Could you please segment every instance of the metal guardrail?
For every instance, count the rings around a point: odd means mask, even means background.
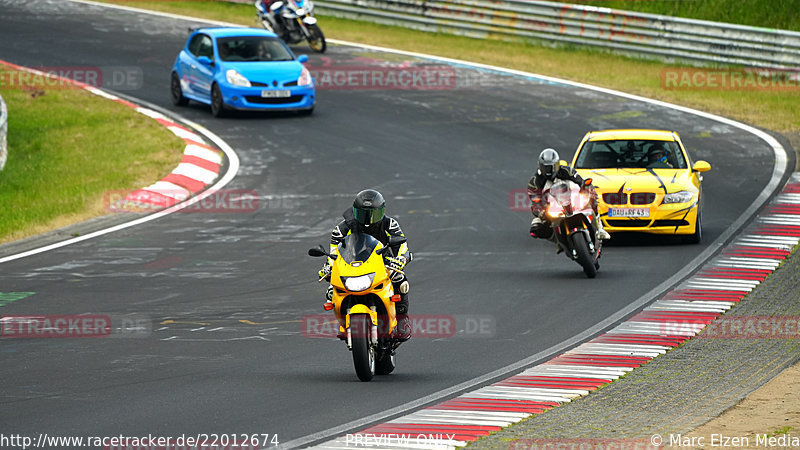
[[[542,40],[552,42],[598,46],[624,53],[672,59],[686,59],[705,62],[785,69],[800,68],[800,33],[789,31],[696,20],[581,5],[526,0],[316,0],[317,13],[435,32],[440,32],[489,39],[518,40]]]
[[[7,142],[8,120],[8,114],[7,107],[1,95],[0,96],[0,171],[2,171],[6,163],[8,152]]]

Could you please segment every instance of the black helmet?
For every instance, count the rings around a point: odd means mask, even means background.
[[[560,168],[560,159],[558,154],[553,148],[546,148],[540,154],[538,160],[539,173],[551,181],[555,179],[557,173]]]
[[[356,221],[363,226],[366,227],[379,223],[383,220],[385,212],[385,202],[383,197],[378,191],[371,189],[367,189],[358,193],[353,204],[353,213]]]

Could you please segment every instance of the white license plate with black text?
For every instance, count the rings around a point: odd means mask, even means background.
[[[287,90],[261,90],[261,98],[285,98],[291,96],[291,91]]]
[[[649,208],[609,208],[608,216],[611,217],[643,218],[649,218],[649,214],[650,212]]]

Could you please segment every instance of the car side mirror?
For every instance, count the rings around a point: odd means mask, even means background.
[[[297,56],[297,61],[301,63],[306,63],[308,60],[308,55],[304,54]]]
[[[691,169],[695,172],[706,172],[710,170],[711,166],[708,162],[700,160],[700,161],[695,162],[695,163]]]
[[[215,64],[214,63],[209,57],[205,56],[202,56],[198,57],[198,62],[203,65],[208,66],[212,66]]]

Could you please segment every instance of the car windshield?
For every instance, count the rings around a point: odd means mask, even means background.
[[[233,37],[219,38],[217,41],[219,56],[222,61],[238,62],[243,61],[290,61],[294,59],[293,55],[281,41],[276,38],[257,36],[239,36]]]
[[[355,261],[365,262],[371,255],[379,241],[368,234],[355,233],[347,236],[344,239],[338,246],[339,255],[349,264]]]
[[[645,168],[663,168],[686,169],[687,163],[683,153],[676,141],[644,140],[603,140],[603,141],[587,141],[580,151],[575,166],[580,169]]]

